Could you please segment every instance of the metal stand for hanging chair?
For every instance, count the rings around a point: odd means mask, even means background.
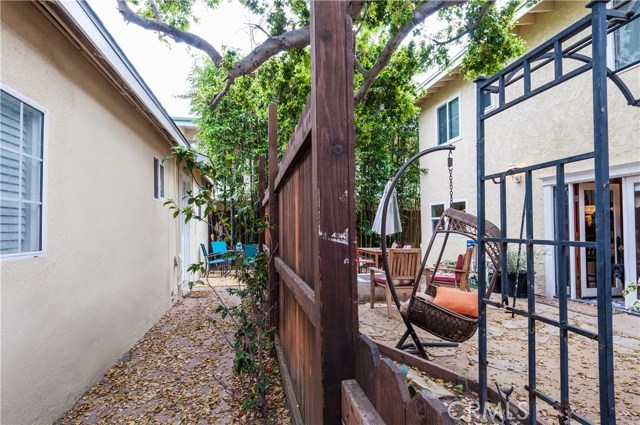
[[[435,296],[437,289],[432,283],[443,254],[449,235],[453,233],[460,234],[477,241],[477,218],[470,214],[449,208],[441,216],[434,231],[422,261],[420,269],[415,281],[406,316],[401,315],[407,329],[395,347],[427,358],[424,347],[454,347],[472,337],[478,328],[478,319],[465,316],[452,311],[424,299],[416,295],[431,249],[437,235],[444,234],[444,239],[435,268],[427,285],[427,294]],[[400,311],[400,303],[389,271],[386,242],[386,215],[390,197],[388,194],[384,199],[381,235],[381,243],[382,255],[387,282],[396,306]],[[433,152],[446,150],[450,152],[449,161],[449,168],[451,176],[452,164],[451,153],[456,147],[448,145],[430,148],[420,152],[408,160],[395,175],[388,193],[392,193],[397,182],[406,169],[421,157]],[[501,251],[499,243],[487,242],[486,247],[487,253],[491,260],[495,270],[499,270],[500,266]],[[421,342],[415,331],[414,325],[442,339],[448,342]],[[500,238],[499,227],[485,220],[486,237]],[[486,298],[490,298],[497,276],[494,272],[486,293]],[[405,343],[410,335],[414,343]]]

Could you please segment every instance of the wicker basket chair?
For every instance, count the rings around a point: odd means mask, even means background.
[[[447,309],[428,300],[416,293],[419,285],[414,285],[414,290],[403,318],[408,329],[397,344],[395,348],[408,349],[413,349],[416,353],[426,357],[423,346],[454,346],[471,338],[475,333],[478,327],[478,319],[465,316]],[[429,254],[437,237],[444,234],[444,239],[433,276],[442,257],[449,235],[454,234],[459,234],[471,239],[478,240],[478,233],[477,218],[473,215],[450,208],[446,210],[440,218],[428,246],[417,278],[419,282],[423,274]],[[487,254],[495,270],[499,270],[501,258],[500,244],[493,242],[489,242],[485,244]],[[416,326],[450,343],[421,343],[413,330],[412,325]],[[485,221],[485,237],[496,238],[500,236],[500,229],[489,221]],[[490,297],[498,275],[494,272],[486,292],[486,298]],[[427,282],[426,294],[435,297],[438,287],[431,282]],[[404,344],[410,335],[415,343]],[[392,293],[394,288],[390,286]]]

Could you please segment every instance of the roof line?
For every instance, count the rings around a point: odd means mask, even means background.
[[[75,44],[82,43],[78,38],[78,34],[70,33],[75,28],[69,28],[71,23],[91,46],[79,46],[81,51],[116,88],[155,128],[169,143],[191,146],[165,109],[106,28],[100,19],[86,1],[79,0],[71,1],[58,1],[53,2],[39,0],[36,4],[49,13],[60,30]]]

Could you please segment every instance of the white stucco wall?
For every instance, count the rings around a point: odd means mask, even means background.
[[[177,294],[180,272],[173,262],[180,248],[180,227],[160,201],[153,199],[153,156],[161,158],[169,153],[169,145],[113,87],[70,44],[34,6],[26,2],[2,2],[1,83],[48,109],[47,148],[45,181],[47,212],[43,220],[47,236],[44,257],[1,260],[1,424],[50,423],[71,406],[87,387],[91,385],[161,317]],[[176,168],[168,161],[165,165],[166,198],[177,196]]]
[[[486,126],[486,173],[504,171],[509,165],[524,166],[560,158],[593,150],[592,88],[591,72],[583,75],[524,102],[488,120]],[[452,143],[457,147],[454,153],[454,200],[467,200],[467,212],[475,214],[477,210],[476,167],[475,85],[457,74],[445,87],[435,90],[420,106],[419,131],[420,149],[436,146],[436,109],[446,101],[456,96],[460,97],[461,139]],[[610,153],[610,165],[640,170],[640,108],[629,107],[619,90],[609,81],[608,86]],[[586,2],[556,2],[554,12],[535,14],[536,25],[518,27],[519,35],[527,41],[527,49],[532,49],[587,14]],[[430,207],[432,203],[449,202],[446,154],[437,153],[423,159],[421,165],[429,169],[429,173],[421,179],[422,239],[425,248],[431,236],[430,223]],[[510,237],[518,237],[525,186],[507,178],[508,232]],[[555,174],[551,169],[534,173],[534,238],[544,239],[543,178]],[[497,185],[487,184],[487,217],[499,226],[499,193]],[[622,76],[636,94],[640,92],[640,67],[625,71]],[[536,266],[537,293],[545,293],[543,255]],[[445,258],[453,258],[464,249],[463,238],[448,243]],[[594,169],[592,160],[567,167],[568,173]],[[565,71],[576,66],[564,60]]]

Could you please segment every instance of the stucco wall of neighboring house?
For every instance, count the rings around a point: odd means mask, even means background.
[[[488,120],[486,126],[486,172],[491,173],[504,171],[511,165],[524,166],[560,158],[593,150],[592,86],[591,73],[587,73],[522,103]],[[475,214],[477,210],[476,169],[476,104],[475,85],[456,74],[453,79],[422,102],[419,121],[421,150],[436,145],[436,109],[449,99],[460,95],[460,115],[461,139],[454,142],[454,200],[467,200],[467,212]],[[629,107],[619,90],[609,81],[608,86],[610,153],[610,165],[636,164],[640,159],[640,108]],[[584,2],[556,2],[554,12],[536,14],[535,25],[518,27],[519,34],[527,41],[527,49],[532,49],[588,13]],[[446,154],[436,153],[424,159],[420,164],[430,170],[421,180],[422,223],[430,223],[430,204],[449,200]],[[524,192],[524,183],[519,184],[507,177],[508,235],[515,238],[519,234]],[[541,179],[555,174],[554,169],[534,173],[534,238],[544,239],[543,184]],[[499,225],[499,186],[488,183],[486,210],[488,219]],[[636,95],[640,90],[640,66],[622,73]],[[544,267],[544,251],[537,258],[536,274],[537,292],[545,292]],[[455,238],[447,244],[446,258],[453,258],[464,250],[464,238]],[[593,160],[566,167],[568,173],[593,169]],[[431,236],[430,226],[423,225],[423,248]],[[565,72],[576,67],[569,61],[564,61]],[[547,76],[554,70],[548,66],[539,75]],[[534,87],[546,81],[544,77],[533,81]]]
[[[163,158],[169,151],[169,145],[113,87],[70,44],[34,6],[26,2],[3,2],[1,48],[2,52],[1,81],[10,88],[48,109],[44,186],[47,212],[43,219],[46,235],[45,255],[41,257],[3,260],[1,264],[1,358],[2,424],[50,423],[73,404],[81,393],[98,379],[169,308],[181,275],[173,262],[179,247],[179,226],[159,200],[153,200],[153,157]],[[175,166],[167,162],[165,172],[166,198],[176,194]]]

